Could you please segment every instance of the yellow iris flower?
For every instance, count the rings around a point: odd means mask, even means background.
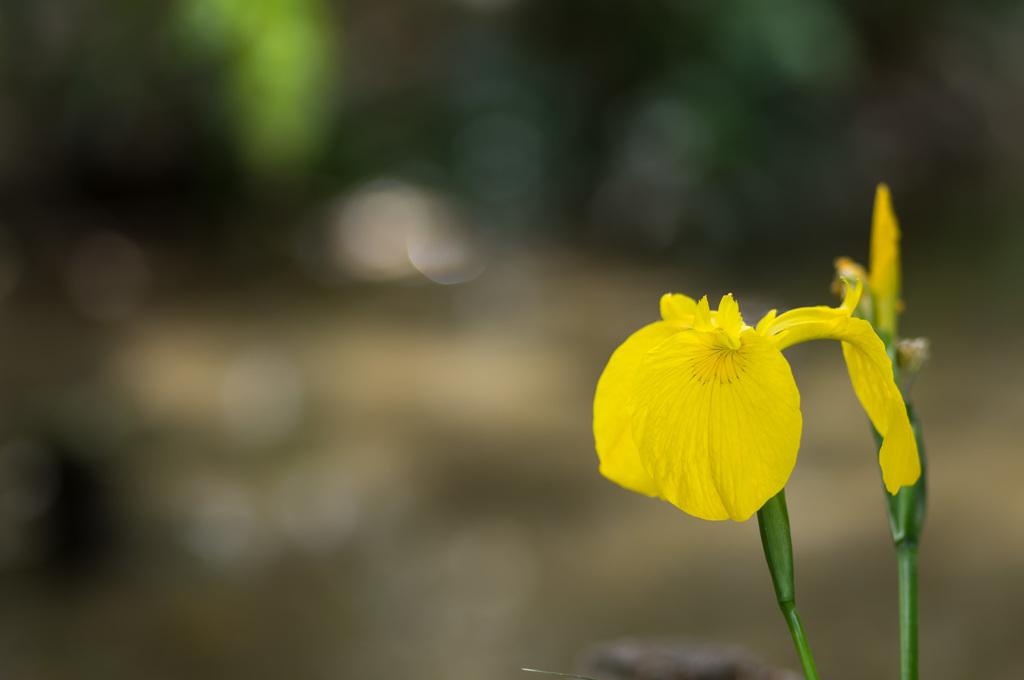
[[[784,487],[796,462],[802,423],[799,392],[782,350],[810,339],[840,340],[855,392],[876,429],[884,436],[879,458],[887,491],[891,493],[918,480],[920,468],[916,444],[885,348],[869,322],[852,316],[862,293],[862,283],[848,285],[842,306],[799,308],[777,316],[773,309],[754,328],[745,324],[732,294],[723,297],[716,311],[711,310],[706,296],[698,302],[681,294],[662,296],[660,320],[635,332],[614,352],[599,381],[594,402],[594,431],[601,473],[625,488],[667,500],[690,515],[711,520],[746,520]]]

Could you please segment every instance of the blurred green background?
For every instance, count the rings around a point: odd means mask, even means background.
[[[828,303],[834,256],[865,258],[874,183],[889,182],[905,234],[905,333],[932,338],[934,360],[914,389],[931,456],[932,505],[921,554],[923,677],[1022,678],[1024,458],[1021,454],[1024,201],[1024,9],[1019,3],[606,0],[0,0],[0,676],[23,679],[322,678],[515,679],[522,665],[567,671],[586,644],[620,637],[684,635],[745,645],[777,666],[797,665],[760,551],[755,523],[706,523],[600,478],[590,430],[592,390],[608,356],[629,333],[655,318],[661,293],[735,294],[749,322],[768,309]],[[789,351],[804,403],[803,451],[789,487],[800,605],[822,673],[837,680],[897,676],[895,569],[870,434],[834,342]]]

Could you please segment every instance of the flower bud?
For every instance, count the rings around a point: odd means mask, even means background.
[[[900,241],[901,235],[896,216],[893,210],[889,188],[884,184],[878,184],[873,214],[870,254],[870,286],[875,307],[875,315],[872,322],[880,336],[888,344],[897,336],[897,319],[901,289]]]
[[[906,396],[916,375],[930,358],[930,341],[926,338],[901,339],[897,344],[897,362],[902,380],[904,396]]]

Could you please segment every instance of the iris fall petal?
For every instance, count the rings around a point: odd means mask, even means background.
[[[799,395],[788,364],[772,342],[748,328],[740,334],[740,346],[734,350],[720,333],[685,330],[673,335],[645,355],[637,369],[629,403],[632,414],[633,435],[641,461],[662,496],[687,513],[705,519],[747,519],[784,486],[795,463],[801,428]]]
[[[631,335],[613,354],[599,380],[594,401],[594,433],[601,474],[628,489],[651,496],[658,496],[657,487],[643,468],[634,442],[630,417],[627,407],[628,397],[632,389],[636,371],[645,353],[679,331],[679,326],[665,321],[660,321],[648,325]]]

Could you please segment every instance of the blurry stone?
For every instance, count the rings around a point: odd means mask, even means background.
[[[577,674],[596,680],[799,680],[800,676],[790,671],[772,669],[748,652],[740,647],[681,638],[661,640],[636,640],[628,639],[594,645],[583,652],[577,662]]]

